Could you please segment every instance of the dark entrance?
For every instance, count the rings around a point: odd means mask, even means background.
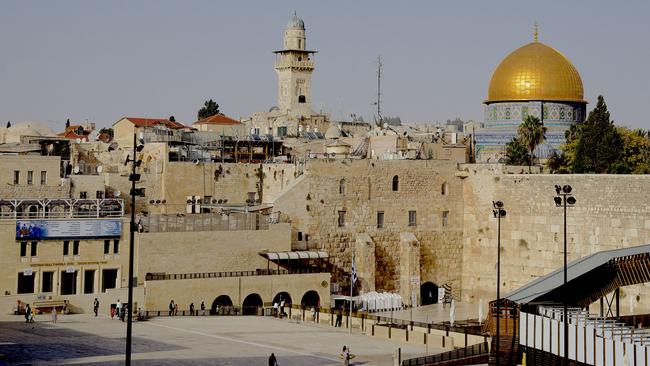
[[[226,310],[225,307],[232,307],[233,305],[232,301],[230,297],[226,295],[219,295],[213,302],[211,308],[210,314],[212,315],[216,315],[219,308],[224,310],[219,312],[220,314],[224,314],[225,310]]]
[[[426,282],[421,285],[421,304],[426,305],[438,303],[438,286],[431,282]]]
[[[69,295],[76,294],[77,280],[77,270],[69,272],[65,271],[61,271],[61,295]]]
[[[244,300],[242,306],[242,315],[261,315],[261,310],[263,306],[263,302],[259,294],[254,293],[247,296]]]
[[[94,291],[94,286],[95,270],[85,270],[84,273],[84,293],[88,294],[89,293],[93,293]]]
[[[320,300],[319,296],[317,292],[313,290],[310,290],[303,295],[301,302],[301,306],[308,308],[315,307],[319,307],[320,301]]]
[[[277,294],[276,294],[273,300],[273,303],[278,303],[279,305],[281,301],[284,300],[285,302],[285,306],[287,306],[287,304],[291,304],[292,302],[291,296],[286,292],[281,292]]]

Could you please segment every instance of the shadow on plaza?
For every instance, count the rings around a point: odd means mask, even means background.
[[[64,364],[66,359],[101,356],[123,355],[125,351],[125,338],[112,338],[56,327],[51,327],[46,323],[25,324],[24,322],[0,322],[0,353],[6,356],[8,364],[28,364],[44,361],[61,360]],[[134,353],[178,350],[184,348],[172,344],[134,337],[132,345]]]

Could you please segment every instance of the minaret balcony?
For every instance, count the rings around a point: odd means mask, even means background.
[[[276,62],[275,63],[275,68],[278,69],[286,69],[290,68],[308,70],[313,70],[315,67],[315,62],[311,61],[278,61]]]

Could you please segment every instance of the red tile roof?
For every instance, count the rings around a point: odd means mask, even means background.
[[[69,125],[71,126],[67,127],[65,131],[57,134],[57,136],[59,136],[71,139],[78,139],[76,138],[83,139],[87,139],[91,132],[84,129],[82,125]],[[79,131],[82,131],[82,133],[78,134]]]
[[[242,123],[234,119],[233,119],[221,114],[217,114],[209,117],[207,117],[193,123],[194,124],[206,124],[227,125],[238,125],[242,124]]]
[[[142,118],[127,117],[123,118],[126,119],[138,127],[151,127],[159,124],[163,124],[167,127],[171,129],[176,129],[187,128],[183,124],[176,122],[169,121],[168,119],[162,119]]]

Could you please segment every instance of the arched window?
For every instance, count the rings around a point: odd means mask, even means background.
[[[303,95],[299,95],[298,99],[298,103],[306,103],[306,97]]]
[[[443,195],[447,195],[448,193],[448,184],[449,183],[445,182],[441,185],[441,194]]]
[[[345,194],[346,187],[345,184],[345,179],[340,179],[339,186],[339,194],[343,195],[344,194]]]
[[[395,175],[392,180],[392,191],[398,191],[399,189],[399,177],[396,175]]]

